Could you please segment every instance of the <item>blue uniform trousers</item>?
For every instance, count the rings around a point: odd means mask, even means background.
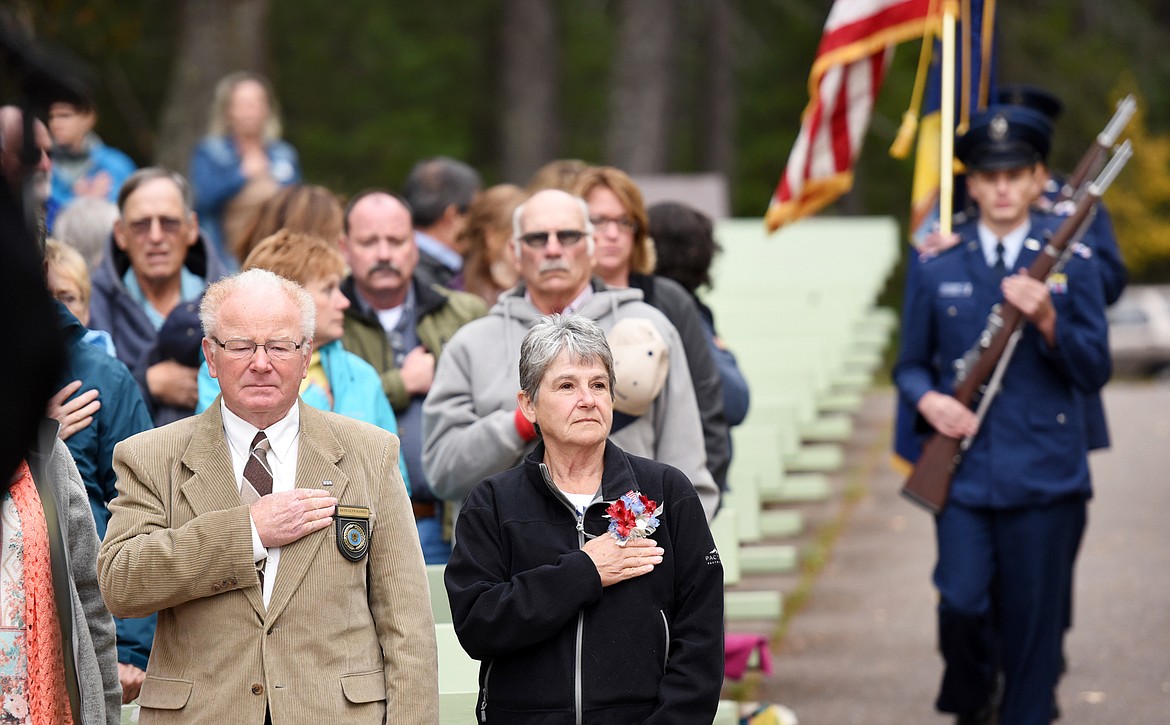
[[[999,672],[1005,677],[999,725],[1047,725],[1051,720],[1054,691],[1060,674],[1061,646],[1076,546],[1086,524],[1086,500],[1070,497],[1042,506],[1007,509],[969,508],[951,501],[935,521],[939,555],[933,579],[939,594],[939,639],[945,668],[937,706],[940,711],[962,713],[976,711],[987,703]]]

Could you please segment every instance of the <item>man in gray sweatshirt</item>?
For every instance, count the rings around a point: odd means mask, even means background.
[[[649,320],[665,344],[670,365],[660,392],[640,415],[616,416],[611,439],[625,451],[674,466],[688,476],[698,493],[710,521],[718,505],[719,491],[706,467],[703,433],[690,373],[677,331],[659,311],[643,302],[640,289],[610,289],[592,277],[593,236],[587,208],[582,199],[556,189],[539,192],[517,209],[514,218],[514,242],[521,283],[499,300],[486,317],[467,323],[448,341],[423,408],[424,469],[434,493],[446,500],[460,503],[478,482],[489,475],[514,467],[535,446],[536,432],[517,410],[518,366],[521,340],[530,327],[545,314],[576,313],[593,319],[608,333],[620,319],[635,318]],[[623,383],[619,365],[618,388]]]

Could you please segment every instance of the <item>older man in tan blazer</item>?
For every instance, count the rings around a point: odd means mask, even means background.
[[[128,439],[114,450],[118,492],[99,562],[100,585],[110,611],[129,618],[159,612],[157,634],[140,697],[141,723],[426,723],[438,723],[436,644],[424,566],[407,494],[398,470],[398,439],[378,428],[300,404],[296,393],[310,366],[314,303],[305,290],[264,270],[252,270],[210,286],[201,305],[207,366],[221,384],[222,399],[202,414]]]

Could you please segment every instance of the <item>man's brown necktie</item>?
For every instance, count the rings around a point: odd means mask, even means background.
[[[273,478],[267,458],[267,454],[270,449],[270,443],[263,431],[257,433],[252,443],[250,455],[243,472],[244,481],[240,491],[241,501],[244,505],[249,506],[261,497],[272,493]],[[258,576],[263,589],[264,570],[263,565],[266,559],[258,564]]]

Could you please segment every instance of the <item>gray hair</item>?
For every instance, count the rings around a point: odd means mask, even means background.
[[[117,206],[120,214],[124,212],[127,199],[144,184],[157,179],[165,179],[174,184],[181,195],[185,216],[189,217],[193,208],[193,196],[190,184],[182,174],[159,166],[141,168],[131,174],[123,183],[119,191],[117,199]]]
[[[539,191],[523,203],[517,206],[513,212],[512,219],[512,241],[516,258],[520,259],[521,243],[520,238],[523,232],[523,215],[528,204],[539,195],[548,194],[554,194],[563,195],[573,200],[580,208],[585,232],[588,236],[586,241],[588,249],[587,256],[593,256],[595,241],[593,236],[595,229],[591,221],[587,203],[583,198],[558,189],[545,189]]]
[[[255,293],[283,294],[298,307],[300,315],[302,339],[311,341],[315,335],[316,307],[312,295],[297,283],[262,268],[254,268],[222,279],[209,286],[203,296],[199,312],[204,336],[210,339],[218,330],[220,312],[223,305],[232,294],[244,290]]]
[[[521,344],[519,374],[521,389],[534,403],[537,399],[540,383],[557,357],[564,352],[574,363],[581,364],[600,362],[607,372],[611,401],[615,395],[615,377],[613,357],[605,333],[592,319],[576,314],[553,314],[542,318],[529,330]]]
[[[482,178],[470,165],[452,158],[440,156],[418,162],[411,170],[403,186],[402,195],[407,200],[412,211],[412,220],[415,227],[428,228],[438,221],[449,206],[454,205],[460,214],[466,213],[475,196],[482,188]]]
[[[68,243],[80,252],[91,272],[99,266],[109,242],[110,235],[119,216],[118,206],[104,198],[92,197],[76,197],[65,206],[56,216],[52,231],[54,237]]]

